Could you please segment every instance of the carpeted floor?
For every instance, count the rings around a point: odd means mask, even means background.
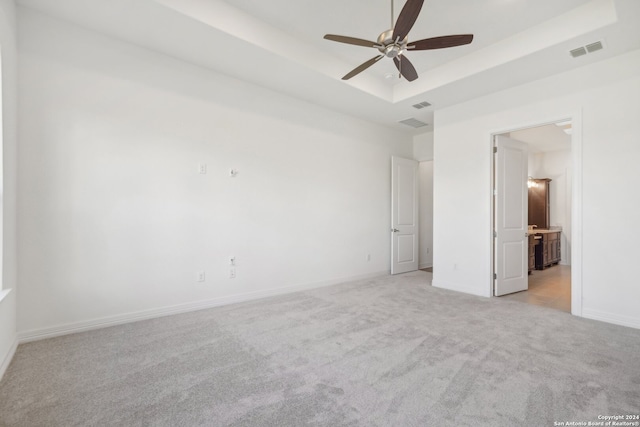
[[[429,287],[430,273],[420,272],[355,282],[272,298],[61,337],[21,345],[0,386],[0,425],[5,426],[319,426],[554,426],[554,422],[597,421],[599,415],[640,414],[640,331],[570,316],[559,311],[495,298],[485,299]]]

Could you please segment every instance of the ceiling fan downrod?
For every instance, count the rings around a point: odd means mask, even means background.
[[[393,28],[394,26],[394,0],[391,0],[391,23],[390,27]]]

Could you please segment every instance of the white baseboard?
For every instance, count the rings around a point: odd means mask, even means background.
[[[0,290],[0,302],[10,293],[12,289],[3,289],[5,290]]]
[[[149,319],[195,311],[268,297],[339,284],[341,283],[367,279],[387,275],[389,271],[384,271],[317,282],[233,295],[217,298],[136,312],[65,324],[44,328],[18,332],[18,342],[22,343],[92,330]]]
[[[433,266],[433,264],[431,263],[426,263],[424,264],[419,264],[419,269],[432,268]]]
[[[614,324],[633,328],[640,329],[640,317],[632,317],[619,315],[614,313],[610,313],[586,308],[583,308],[582,313],[582,317]]]
[[[458,292],[484,297],[491,297],[486,293],[479,292],[477,288],[471,286],[458,284],[458,283],[449,282],[440,280],[432,280],[432,286]]]
[[[5,356],[0,365],[0,380],[2,379],[12,360],[15,353],[17,349],[18,344],[18,340],[16,339],[15,339],[9,351]]]

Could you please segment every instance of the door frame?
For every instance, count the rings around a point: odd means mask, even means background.
[[[505,133],[557,123],[568,120],[572,120],[571,157],[572,174],[571,215],[571,315],[582,316],[583,310],[582,299],[583,277],[582,272],[583,246],[582,223],[583,206],[582,193],[583,183],[582,122],[582,111],[578,110],[561,115],[550,117],[534,118],[524,123],[516,123],[503,129],[498,129],[490,132],[487,144],[491,162],[489,185],[490,215],[489,233],[490,275],[488,282],[490,296],[494,298],[494,290],[495,258],[493,233],[494,229],[494,218],[495,212],[493,187],[496,164],[493,153],[494,141],[495,136]]]

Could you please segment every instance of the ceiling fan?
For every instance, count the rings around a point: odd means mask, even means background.
[[[438,49],[460,46],[471,43],[473,39],[473,34],[453,35],[429,38],[408,43],[408,34],[417,19],[423,4],[425,0],[408,0],[401,11],[394,27],[393,23],[394,13],[394,0],[391,0],[391,21],[392,29],[382,32],[376,42],[351,37],[329,34],[324,35],[324,39],[349,44],[367,47],[377,48],[381,54],[367,61],[354,69],[343,77],[342,80],[347,80],[362,72],[386,56],[392,58],[401,75],[409,81],[413,81],[418,78],[418,74],[410,61],[406,58],[405,53],[411,51]]]

